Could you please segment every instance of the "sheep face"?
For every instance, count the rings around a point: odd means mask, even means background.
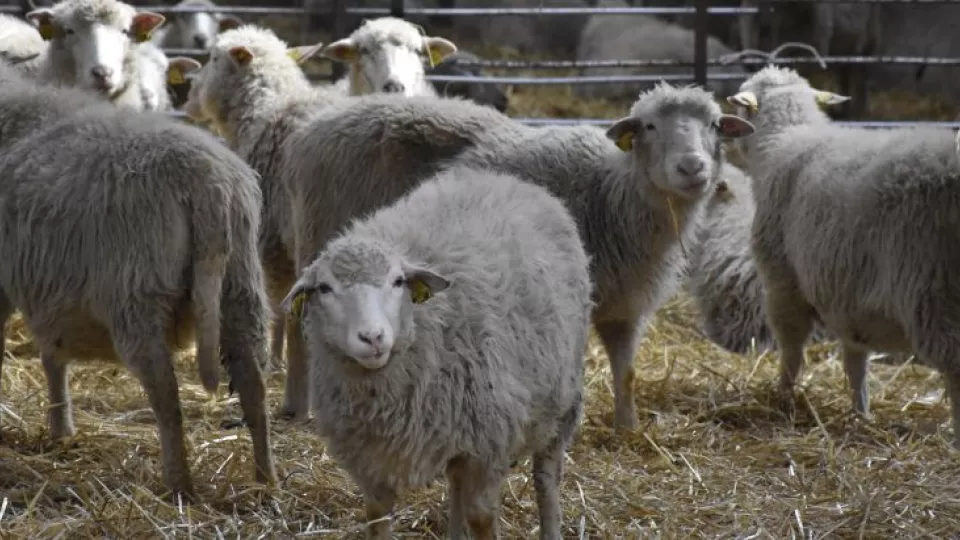
[[[606,133],[634,161],[633,167],[637,174],[645,177],[659,189],[686,199],[697,199],[715,188],[723,162],[721,139],[745,137],[755,131],[751,123],[737,116],[722,114],[720,108],[705,91],[691,87],[679,91],[663,84],[641,95],[629,116],[615,123]]]
[[[411,265],[377,242],[365,240],[347,240],[342,238],[335,241],[309,266],[281,304],[283,308],[301,319],[304,334],[309,342],[328,351],[331,357],[354,363],[368,371],[380,370],[387,365],[393,352],[414,340],[414,304],[422,304],[451,284],[447,279],[427,269]]]
[[[66,70],[78,86],[94,90],[111,97],[123,91],[132,82],[127,79],[131,70],[125,68],[125,63],[137,61],[132,53],[138,44],[149,40],[151,33],[165,21],[164,16],[150,12],[137,12],[132,6],[113,0],[70,0],[56,4],[51,8],[36,9],[27,14],[27,18],[36,24],[42,37],[50,43],[50,55],[59,64],[56,68]]]
[[[350,66],[350,94],[357,95],[376,93],[397,93],[407,96],[417,95],[425,81],[425,64],[437,64],[458,50],[453,43],[443,38],[422,36],[417,28],[403,20],[387,17],[365,22],[350,36],[327,45],[322,52],[324,56]]]
[[[170,30],[166,41],[170,45],[190,48],[207,49],[215,40],[218,33],[238,27],[242,24],[240,20],[232,16],[226,16],[210,12],[189,12],[177,13],[171,13]],[[185,7],[214,6],[209,0],[185,0],[176,5]]]

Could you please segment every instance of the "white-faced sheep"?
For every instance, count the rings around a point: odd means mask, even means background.
[[[851,386],[854,411],[868,415],[866,376],[869,349],[914,354],[943,372],[952,405],[955,436],[953,445],[960,449],[960,347],[954,324],[960,315],[960,287],[955,252],[960,173],[954,138],[950,131],[924,128],[889,131],[853,129],[831,124],[817,103],[842,102],[845,97],[814,89],[793,70],[768,67],[755,74],[729,100],[756,119],[758,132],[748,155],[756,205],[751,244],[765,293],[765,311],[781,352],[781,388],[792,405],[792,390],[804,362],[803,344],[816,319],[842,341],[844,366]]]
[[[258,365],[265,353],[267,308],[256,244],[261,199],[255,172],[209,134],[156,113],[131,114],[111,106],[76,113],[31,133],[4,150],[0,164],[0,260],[17,262],[0,265],[0,314],[4,323],[14,309],[19,309],[36,342],[47,378],[51,405],[49,416],[51,434],[57,438],[74,434],[66,368],[71,360],[121,360],[141,382],[158,422],[164,481],[171,490],[189,497],[194,494],[183,439],[182,417],[171,351],[187,347],[196,337],[198,366],[203,387],[212,393],[218,385],[220,358],[225,364],[252,436],[257,480],[275,480],[265,403],[265,387]],[[63,99],[61,89],[35,86],[28,97],[0,102],[0,112],[26,106],[43,93],[51,104]]]
[[[222,14],[212,10],[211,11],[171,11],[168,16],[167,23],[156,30],[151,38],[151,42],[159,47],[172,48],[186,48],[207,49],[214,41],[218,33],[241,26],[242,21],[234,16]],[[195,9],[205,7],[216,9],[216,4],[210,0],[183,0],[174,6],[174,10],[178,8],[190,8]]]
[[[142,80],[139,71],[143,62],[139,45],[149,39],[150,35],[165,19],[159,14],[144,11],[138,12],[131,6],[116,0],[66,0],[51,7],[34,10],[27,14],[27,18],[35,23],[40,36],[49,43],[33,69],[38,80],[63,86],[76,86],[98,93],[114,103],[139,109],[143,109],[143,97],[140,87]]]
[[[633,359],[647,319],[678,289],[682,259],[681,242],[689,246],[707,194],[712,191],[723,160],[720,138],[744,136],[752,132],[752,125],[736,116],[724,115],[709,93],[694,87],[679,88],[662,84],[640,95],[630,114],[606,131],[590,126],[529,128],[489,109],[464,101],[423,97],[398,99],[388,95],[371,96],[320,113],[287,141],[289,173],[283,177],[290,187],[296,243],[296,262],[302,269],[344,223],[395,199],[442,166],[462,164],[509,173],[549,188],[571,207],[590,255],[598,304],[594,312],[594,323],[610,357],[614,376],[616,425],[633,428],[638,424],[633,397]]]
[[[270,30],[249,25],[221,33],[209,49],[210,61],[199,70],[190,74],[192,85],[184,111],[195,120],[210,123],[237,153],[260,174],[260,184],[264,200],[259,243],[259,250],[265,271],[268,294],[275,308],[297,278],[292,258],[293,237],[287,196],[278,177],[284,168],[279,145],[317,109],[331,101],[346,98],[332,89],[312,86],[298,64],[318,52],[322,45],[289,47]],[[276,310],[273,327],[271,363],[278,367],[282,360],[286,317]],[[288,381],[305,384],[301,351],[292,349],[288,351]],[[288,332],[299,333],[299,328],[290,328]],[[291,345],[296,346],[301,340],[295,340]],[[288,404],[283,410],[293,410]]]
[[[406,196],[362,221],[354,222],[307,267],[283,303],[288,310],[297,301],[310,354],[316,423],[332,454],[364,492],[367,520],[382,520],[370,525],[370,538],[390,538],[388,516],[402,490],[425,486],[444,473],[449,481],[449,537],[460,538],[469,530],[475,538],[498,538],[499,497],[512,460],[532,453],[534,482],[540,514],[540,539],[561,539],[562,515],[559,493],[565,451],[578,427],[582,411],[583,364],[591,306],[589,263],[573,219],[563,203],[545,189],[512,177],[479,170],[454,169],[422,184]]]
[[[443,59],[457,51],[456,46],[450,41],[440,37],[422,35],[417,27],[401,19],[390,17],[383,17],[365,21],[349,36],[326,45],[320,53],[335,61],[347,64],[348,70],[345,77],[336,85],[350,95],[362,95],[380,92],[401,94],[407,96],[436,94],[434,88],[425,78],[425,64],[429,66],[439,64]]]

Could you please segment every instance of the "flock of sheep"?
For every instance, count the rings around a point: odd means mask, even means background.
[[[869,415],[865,378],[869,351],[911,353],[943,373],[953,407],[955,446],[960,445],[960,284],[952,248],[960,238],[960,162],[950,132],[923,128],[881,132],[834,126],[822,109],[849,98],[813,88],[793,70],[769,66],[755,73],[728,99],[738,114],[723,113],[712,92],[662,83],[639,94],[628,113],[609,127],[529,127],[472,100],[440,96],[423,80],[424,69],[458,51],[449,39],[421,35],[411,24],[392,18],[373,19],[334,43],[290,47],[267,28],[218,20],[205,65],[186,58],[168,59],[169,80],[192,80],[184,112],[208,131],[159,113],[146,97],[166,90],[150,84],[152,37],[166,19],[115,0],[65,0],[0,25],[0,322],[19,310],[35,339],[48,383],[52,437],[74,434],[66,367],[71,360],[120,360],[139,378],[158,421],[165,483],[174,493],[193,498],[172,354],[195,343],[202,386],[214,392],[224,366],[252,437],[257,481],[275,482],[262,370],[286,361],[285,417],[313,419],[332,456],[349,472],[364,494],[370,536],[389,538],[389,515],[399,495],[445,474],[450,484],[450,536],[497,537],[500,488],[514,460],[531,454],[542,538],[560,538],[563,456],[583,415],[583,358],[591,323],[611,359],[616,427],[636,428],[633,358],[650,316],[684,285],[695,296],[709,338],[731,351],[745,352],[753,346],[779,347],[784,405],[789,408],[808,337],[840,339],[854,410]],[[350,66],[343,81],[312,86],[300,63],[319,53]],[[743,171],[725,161],[723,141],[735,141],[749,164]]]

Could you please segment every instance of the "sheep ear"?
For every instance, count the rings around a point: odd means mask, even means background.
[[[743,91],[726,98],[729,104],[745,107],[752,112],[756,112],[758,109],[758,101],[756,96],[753,92],[747,91]]]
[[[351,38],[345,38],[336,41],[325,46],[321,51],[322,56],[326,57],[332,60],[344,63],[351,62],[357,59],[358,53],[356,45]]]
[[[246,46],[236,46],[229,49],[228,53],[233,60],[240,66],[247,66],[253,58],[253,54]]]
[[[224,15],[218,22],[218,32],[220,33],[237,28],[243,24],[243,21],[236,17],[231,15]]]
[[[633,140],[639,127],[640,119],[633,117],[626,117],[616,122],[607,130],[606,135],[610,140],[614,141],[617,147],[624,152],[630,152],[633,148]]]
[[[416,304],[422,304],[429,300],[433,295],[446,289],[451,285],[450,280],[430,270],[423,268],[411,266],[404,266],[404,273],[410,293],[412,302]]]
[[[186,80],[186,75],[203,67],[199,62],[191,58],[185,57],[174,57],[169,59],[167,75],[167,82],[171,85],[177,85],[184,84]]]
[[[45,8],[41,8],[29,12],[24,16],[36,26],[41,36],[45,41],[49,41],[60,34],[59,26],[56,23],[51,9]]]
[[[718,125],[718,131],[721,136],[729,138],[739,138],[753,134],[756,128],[749,122],[735,115],[723,114],[719,120]]]
[[[447,57],[457,52],[457,47],[453,42],[441,37],[426,37],[424,40],[424,45],[428,53],[430,61],[432,66],[439,64]]]
[[[287,53],[297,64],[301,64],[321,51],[323,44],[319,42],[314,45],[299,46],[288,48]]]
[[[293,286],[286,297],[280,302],[280,309],[284,312],[292,315],[299,320],[302,316],[303,305],[310,293],[312,289],[305,278],[300,278]]]
[[[837,94],[832,92],[814,89],[814,93],[817,104],[822,107],[837,105],[845,102],[851,99],[851,97]]]
[[[157,13],[146,11],[140,11],[133,17],[133,21],[131,25],[131,32],[136,42],[141,43],[149,41],[153,32],[165,22],[165,17]]]

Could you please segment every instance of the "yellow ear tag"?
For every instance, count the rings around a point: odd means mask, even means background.
[[[297,63],[299,63],[301,58],[301,54],[299,50],[295,48],[291,48],[287,50],[287,55]]]
[[[303,305],[307,295],[308,294],[304,292],[300,292],[293,300],[291,312],[294,317],[298,320],[302,318]]]
[[[38,25],[38,30],[43,40],[48,41],[54,38],[55,31],[54,24],[47,22]]]
[[[176,68],[168,71],[168,75],[167,79],[169,84],[173,85],[177,85],[184,84],[185,79],[181,70]]]
[[[431,298],[432,292],[425,282],[419,279],[414,279],[409,282],[412,303],[419,304],[424,303]]]
[[[634,133],[629,131],[620,135],[617,139],[615,144],[620,149],[625,152],[632,150],[632,144]]]

